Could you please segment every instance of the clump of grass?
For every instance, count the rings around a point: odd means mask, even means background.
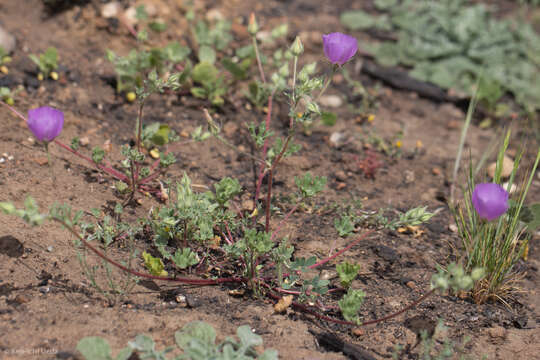
[[[514,267],[520,258],[525,258],[528,250],[528,244],[535,226],[535,220],[538,216],[537,206],[525,207],[525,199],[531,184],[540,159],[540,147],[539,149],[534,164],[528,175],[524,176],[522,182],[518,181],[518,170],[522,159],[523,151],[515,158],[513,169],[508,181],[504,186],[506,192],[510,193],[507,206],[508,210],[496,218],[488,220],[483,217],[473,199],[476,184],[472,167],[470,165],[463,201],[459,203],[451,203],[451,208],[463,245],[465,266],[467,271],[476,268],[483,268],[486,274],[483,280],[477,282],[472,291],[472,296],[477,303],[483,303],[491,299],[495,299],[505,302],[505,297],[517,290],[516,283],[520,277]],[[502,179],[501,175],[503,158],[509,144],[510,132],[508,132],[499,153],[493,183],[501,185]],[[513,185],[519,183],[518,189],[513,196],[511,190]]]

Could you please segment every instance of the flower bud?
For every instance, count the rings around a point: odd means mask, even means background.
[[[302,54],[304,50],[304,48],[299,36],[297,36],[294,41],[290,48],[292,54],[297,57],[298,56]]]
[[[255,15],[256,14],[252,13],[250,15],[248,26],[248,31],[251,36],[255,36],[257,33],[259,29],[258,24],[256,20]]]

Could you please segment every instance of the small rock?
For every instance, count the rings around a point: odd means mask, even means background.
[[[121,7],[120,3],[114,1],[103,5],[101,9],[101,16],[105,18],[110,18],[117,17],[121,9]]]
[[[222,129],[224,133],[227,137],[231,137],[236,134],[238,130],[238,126],[235,122],[231,121],[227,121],[229,122],[225,123]]]
[[[364,330],[361,328],[355,328],[351,330],[352,334],[359,337],[365,335],[365,330]]]
[[[111,139],[107,139],[104,143],[103,146],[104,151],[107,153],[111,153],[112,149],[112,144],[110,140]]]
[[[28,139],[27,137],[27,142],[30,143],[28,144],[32,146],[33,145],[36,143],[35,139],[33,137],[29,137]]]
[[[408,281],[406,284],[407,287],[413,290],[416,288],[416,283],[415,285],[414,281],[410,280],[412,281]]]
[[[54,247],[52,246],[48,246],[47,249],[48,252],[53,252],[54,251]]]
[[[339,182],[336,187],[337,190],[341,190],[345,188],[347,185],[347,184],[343,182]]]
[[[136,24],[137,22],[138,21],[136,16],[137,12],[135,7],[134,6],[130,6],[124,13],[124,15],[123,17],[125,22],[132,26]]]
[[[252,211],[254,208],[254,201],[252,199],[249,199],[242,201],[242,210],[245,211]]]
[[[180,136],[185,138],[189,138],[190,136],[189,132],[185,130],[183,130],[180,132]]]
[[[410,170],[405,170],[404,173],[404,179],[406,184],[410,184],[414,182],[415,180],[415,175],[414,171]]]
[[[506,330],[504,327],[500,326],[494,326],[496,327],[489,328],[488,331],[489,336],[493,339],[504,339],[506,335]]]
[[[448,227],[448,228],[451,232],[456,233],[458,232],[458,228],[456,224],[450,224]]]
[[[293,296],[291,295],[287,295],[289,296],[284,296],[274,305],[274,309],[276,313],[282,313],[286,312],[287,308],[291,305],[293,300]]]
[[[340,170],[335,173],[335,175],[336,179],[340,181],[344,181],[348,178],[347,177],[344,171]]]
[[[504,154],[502,165],[501,177],[506,178],[510,176],[512,172],[514,165],[514,161],[505,155]],[[495,162],[491,164],[490,165],[487,170],[488,175],[493,179],[495,175],[496,167],[496,162]]]
[[[435,167],[431,169],[433,170],[432,171],[433,175],[437,176],[441,175],[442,172],[440,168],[436,167]]]
[[[220,10],[215,8],[211,9],[206,13],[206,19],[209,21],[216,21],[223,20],[224,18],[224,17]]]
[[[79,143],[80,145],[85,147],[89,145],[89,138],[86,136],[79,138]]]
[[[346,137],[345,133],[339,132],[335,132],[333,133],[332,133],[329,139],[330,144],[334,147],[339,147],[345,143],[347,137]]]
[[[14,36],[7,31],[2,27],[0,25],[0,47],[2,47],[8,54],[12,53],[15,49],[16,45],[16,40]]]
[[[509,193],[510,194],[511,194],[515,193],[517,189],[517,185],[514,183],[513,182],[510,188]],[[509,184],[508,182],[507,182],[502,185],[504,189],[507,189]]]
[[[339,96],[335,95],[325,95],[320,98],[319,103],[324,106],[326,107],[333,108],[337,108],[341,106],[342,106],[343,102],[341,98]]]
[[[322,270],[320,275],[321,279],[325,280],[329,280],[334,278],[337,276],[336,272],[329,270]]]
[[[451,130],[455,130],[460,128],[461,126],[461,122],[457,120],[450,120],[447,124],[447,129]]]
[[[50,291],[50,287],[46,286],[42,287],[39,288],[40,293],[45,294],[46,294]]]
[[[30,302],[30,298],[22,294],[18,294],[14,299],[14,303],[15,302],[18,304],[22,304]]]
[[[158,159],[160,157],[160,153],[158,149],[155,148],[149,151],[150,156],[154,159]]]
[[[38,165],[42,166],[48,164],[48,160],[47,157],[38,157],[33,159]]]

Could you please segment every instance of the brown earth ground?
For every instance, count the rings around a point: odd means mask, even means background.
[[[395,319],[357,331],[316,320],[301,313],[275,314],[270,300],[232,296],[228,287],[178,287],[160,282],[159,290],[137,285],[132,294],[111,306],[90,286],[81,271],[69,233],[52,223],[33,229],[17,219],[0,214],[0,359],[41,358],[78,358],[75,346],[83,336],[103,336],[116,351],[141,332],[153,336],[159,349],[174,343],[173,333],[192,320],[203,320],[215,326],[221,339],[235,333],[237,327],[248,323],[264,340],[264,347],[277,349],[282,359],[344,359],[345,354],[325,351],[311,332],[335,331],[343,340],[362,346],[376,358],[390,358],[395,344],[413,345],[417,336],[403,325],[405,319],[418,315],[443,319],[448,328],[446,335],[456,343],[469,336],[468,353],[479,358],[484,354],[490,359],[540,359],[540,298],[538,294],[540,258],[539,236],[532,239],[528,260],[518,265],[526,275],[521,285],[523,291],[508,300],[509,307],[497,302],[477,306],[468,298],[436,296]],[[436,104],[410,93],[392,90],[365,76],[354,75],[378,94],[373,124],[360,123],[346,106],[338,111],[339,121],[332,127],[317,127],[311,136],[299,136],[304,149],[281,165],[276,176],[278,194],[287,194],[293,187],[293,177],[306,171],[329,177],[329,185],[316,204],[350,203],[352,199],[361,199],[364,209],[393,208],[403,210],[422,205],[441,210],[416,236],[386,230],[375,232],[340,258],[362,264],[361,274],[352,284],[368,294],[360,315],[369,320],[400,309],[426,292],[437,263],[446,264],[454,259],[460,239],[448,228],[452,221],[444,201],[459,140],[464,111],[449,104]],[[125,55],[137,43],[122,26],[110,28],[93,5],[75,7],[48,17],[39,0],[3,0],[0,5],[0,23],[19,39],[9,72],[16,82],[25,83],[32,67],[26,56],[55,45],[61,57],[61,81],[44,81],[37,90],[30,89],[18,95],[16,107],[23,112],[32,107],[50,105],[64,110],[67,119],[60,140],[68,144],[73,136],[89,136],[91,146],[112,142],[111,158],[118,159],[120,146],[131,139],[137,105],[126,103],[105,80],[114,74],[104,55],[106,48]],[[22,121],[3,108],[0,112],[0,152],[14,157],[0,165],[1,201],[13,201],[19,206],[29,194],[44,208],[54,202],[69,203],[75,209],[108,208],[118,200],[109,177],[103,176],[55,145],[51,146],[57,182],[53,187],[42,149],[28,140],[31,135]],[[321,60],[320,34],[342,30],[338,16],[346,7],[370,7],[359,1],[281,1],[249,2],[232,0],[197,2],[199,9],[216,10],[234,21],[235,44],[247,44],[245,20],[251,11],[256,11],[262,28],[269,28],[283,22],[289,22],[292,35],[302,31],[307,52],[306,61]],[[177,180],[185,170],[195,183],[211,186],[224,175],[238,178],[245,189],[253,188],[252,164],[218,142],[192,143],[182,139],[180,145],[170,146],[179,160],[166,175]],[[299,212],[284,233],[294,243],[296,256],[326,256],[332,247],[341,248],[349,241],[338,237],[332,222],[339,214],[330,210],[321,213]],[[180,133],[204,124],[201,108],[208,105],[189,96],[167,94],[150,98],[145,110],[145,121],[165,122]],[[362,140],[371,132],[389,140],[399,131],[403,131],[402,157],[398,160],[377,154],[384,164],[373,179],[366,179],[352,159],[365,156]],[[247,110],[240,90],[217,116],[229,131],[226,135],[234,143],[248,147],[247,132],[242,130],[244,122],[263,118],[263,114]],[[178,0],[147,0],[170,25],[161,40],[184,39],[188,29]],[[465,152],[478,160],[496,130],[471,127]],[[142,197],[142,205],[127,209],[123,220],[140,218],[159,203],[154,198]],[[347,97],[350,89],[337,77],[337,84],[328,91],[357,106],[358,99]],[[350,141],[340,148],[332,147],[328,140],[332,132],[345,131]],[[166,292],[186,295],[192,304],[189,308],[161,295]],[[516,139],[528,137],[531,148],[535,148],[534,137],[516,120]],[[540,200],[540,181],[536,176],[528,200]],[[278,131],[286,131],[275,116]],[[516,151],[520,142],[514,141],[510,149]],[[120,249],[114,255],[120,258],[126,254]],[[332,275],[333,265],[324,270]],[[355,62],[347,66],[354,73]],[[415,149],[419,140],[424,147]]]

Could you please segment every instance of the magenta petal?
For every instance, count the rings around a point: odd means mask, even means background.
[[[336,64],[341,66],[351,59],[354,56],[358,49],[357,39],[352,36],[336,32],[337,33],[331,33],[323,36],[323,47],[325,55],[331,63]]]
[[[62,130],[64,121],[64,115],[62,111],[47,106],[29,110],[28,113],[27,125],[34,135],[39,141],[43,141],[50,142],[60,134]]]
[[[482,183],[476,185],[472,195],[472,203],[479,216],[490,221],[496,219],[507,211],[509,194],[501,185],[493,183]]]

